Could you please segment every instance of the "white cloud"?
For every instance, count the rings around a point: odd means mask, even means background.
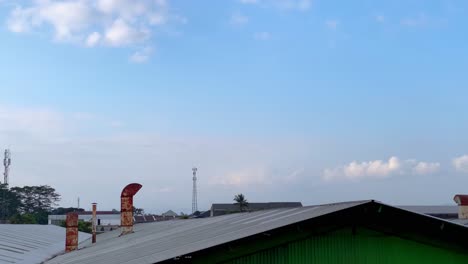
[[[351,180],[374,179],[378,179],[387,178],[395,175],[404,174],[414,174],[423,175],[432,174],[440,170],[440,163],[419,162],[414,160],[408,160],[402,161],[397,157],[392,157],[387,161],[378,160],[363,162],[354,161],[346,165],[330,169],[325,169],[323,173],[323,179],[327,181],[340,180]]]
[[[467,173],[468,173],[468,155],[464,155],[453,159],[453,165],[456,170],[460,172]]]
[[[435,163],[423,162],[419,162],[415,165],[417,166],[414,166],[413,171],[414,174],[423,175],[432,174],[438,172],[440,169],[440,163],[436,162]]]
[[[238,13],[236,13],[232,15],[230,19],[230,24],[238,26],[241,26],[247,24],[249,22],[249,18],[248,17]]]
[[[177,23],[186,23],[186,19],[171,12],[168,2],[164,0],[40,0],[20,0],[15,7],[11,10],[7,19],[7,26],[10,31],[16,33],[38,32],[45,33],[52,32],[54,41],[65,42],[70,42],[91,47],[99,45],[114,47],[119,47],[133,45],[148,41],[151,34],[156,28],[162,26],[170,21]]]
[[[16,8],[12,10],[8,19],[7,20],[7,28],[11,31],[17,33],[23,33],[31,31],[33,24],[37,24],[37,21],[33,21],[34,14],[35,10],[30,8],[24,9],[20,7],[16,7]]]
[[[87,38],[86,41],[86,46],[91,47],[93,47],[97,45],[101,39],[101,37],[100,33],[96,32],[92,32]]]
[[[325,21],[325,24],[329,29],[336,30],[340,23],[340,21],[336,20],[329,20]]]
[[[136,29],[129,25],[125,20],[121,19],[116,19],[112,24],[106,31],[105,36],[105,40],[109,45],[114,46],[123,46],[142,42],[149,37],[149,31],[142,29]]]
[[[129,58],[131,62],[136,63],[143,63],[147,61],[148,61],[149,58],[153,51],[153,49],[149,47],[146,47],[142,49],[137,51]]]
[[[262,32],[258,32],[254,34],[254,38],[257,40],[264,41],[269,40],[271,38],[271,34],[268,32],[264,31]]]

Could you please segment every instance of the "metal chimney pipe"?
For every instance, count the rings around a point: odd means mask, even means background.
[[[96,243],[96,211],[97,203],[92,203],[92,243]]]
[[[66,220],[66,246],[65,250],[66,252],[70,252],[76,250],[78,247],[78,214],[75,212],[70,212],[72,213],[67,213]]]
[[[454,200],[458,205],[459,211],[458,215],[460,220],[461,219],[468,219],[468,195],[458,194],[454,196]]]
[[[122,228],[121,236],[129,233],[133,233],[133,196],[141,189],[142,185],[137,183],[133,183],[128,185],[122,190],[121,197],[121,230]]]

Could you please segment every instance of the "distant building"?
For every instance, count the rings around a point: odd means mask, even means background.
[[[451,206],[449,205],[435,206],[431,205],[421,206],[399,206],[399,208],[431,216],[443,219],[459,224],[468,226],[468,195],[455,194],[454,200],[458,205]]]
[[[173,220],[177,218],[172,216],[156,215],[136,215],[133,217],[135,225],[136,224],[143,223],[155,222],[160,221],[164,221]]]
[[[120,211],[96,211],[97,225],[100,226],[116,226],[120,225]],[[66,214],[61,215],[48,215],[48,225],[60,225],[66,218]],[[83,211],[78,213],[79,220],[91,222],[92,216],[92,211]]]
[[[171,210],[168,210],[168,211],[162,214],[162,216],[167,217],[174,217],[172,218],[178,217],[178,214]]]
[[[97,219],[97,233],[112,231],[120,227],[121,216],[119,211],[97,211],[96,217]],[[147,215],[134,215],[133,220],[135,224],[153,222],[159,221],[174,220],[173,216]],[[48,215],[48,225],[60,225],[66,220],[66,215]],[[92,211],[83,211],[81,212],[77,212],[79,220],[91,222],[92,218]]]
[[[269,202],[267,203],[249,203],[248,206],[244,210],[248,212],[273,209],[286,208],[291,208],[302,207],[302,202]],[[240,212],[240,208],[238,204],[233,203],[229,204],[212,204],[210,211],[210,217],[223,215],[225,214],[236,213]]]

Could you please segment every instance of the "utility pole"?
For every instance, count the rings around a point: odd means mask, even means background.
[[[9,168],[11,164],[11,153],[9,149],[6,149],[4,153],[4,159],[3,163],[4,165],[4,185],[5,183],[8,187],[9,181]]]
[[[197,200],[197,178],[196,174],[198,169],[195,167],[192,168],[193,176],[193,184],[192,201],[192,214],[198,211]]]

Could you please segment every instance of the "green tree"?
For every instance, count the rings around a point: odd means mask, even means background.
[[[240,212],[243,212],[245,208],[248,208],[248,202],[244,195],[242,194],[239,194],[235,195],[234,199],[233,199],[239,207]]]
[[[18,207],[19,208],[21,204],[21,202],[19,198],[16,193],[12,192],[9,190],[7,185],[5,184],[0,184],[0,218],[3,220],[9,219],[11,217],[19,213]]]
[[[10,223],[13,224],[37,224],[38,222],[36,218],[36,215],[32,214],[16,214],[10,218]]]
[[[15,195],[18,199],[19,203],[15,205],[17,214],[11,221],[15,221],[15,223],[29,223],[35,221],[30,221],[30,215],[34,218],[36,223],[41,224],[48,224],[48,214],[52,211],[52,207],[55,206],[58,201],[60,201],[60,195],[56,193],[54,188],[46,185],[41,186],[34,186],[14,187],[10,189],[10,192]]]
[[[18,209],[20,213],[27,213],[50,212],[53,206],[58,205],[56,204],[60,199],[60,194],[56,193],[54,188],[46,185],[40,186],[33,186],[15,187],[11,188],[11,192],[15,193],[18,197],[21,203]]]
[[[136,215],[144,215],[144,209],[140,208],[135,208],[137,207],[133,206],[133,214]]]
[[[85,211],[85,210],[81,208],[67,207],[69,208],[57,207],[59,208],[54,208],[50,213],[50,214],[57,215],[64,215],[70,212],[81,212]]]

